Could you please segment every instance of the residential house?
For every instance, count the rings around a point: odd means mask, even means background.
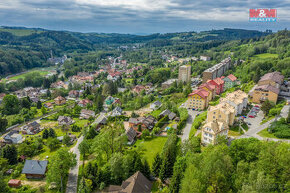
[[[6,144],[19,144],[23,142],[23,139],[21,134],[18,134],[20,133],[14,130],[13,130],[11,131],[3,137],[5,145]]]
[[[153,129],[153,128],[157,121],[156,120],[153,116],[149,115],[151,116],[144,117],[132,118],[129,119],[129,127],[133,128],[135,131],[139,131],[138,130],[140,126],[142,131],[146,129],[150,129],[149,130]]]
[[[201,84],[198,88],[199,89],[203,89],[209,92],[208,100],[210,101],[214,99],[216,95],[216,87],[213,85],[209,83],[205,83]]]
[[[221,103],[225,102],[230,104],[231,105],[235,108],[236,115],[238,115],[242,113],[243,109],[247,107],[248,99],[248,95],[244,92],[240,90],[238,90],[231,93],[228,93],[225,98],[221,98],[220,100],[220,104]]]
[[[143,90],[145,90],[145,86],[141,85],[136,85],[133,89],[132,91],[138,94],[141,94],[139,93]]]
[[[72,98],[78,98],[80,96],[79,91],[75,90],[71,90],[69,93],[69,97]]]
[[[50,109],[53,109],[53,104],[49,102],[47,104],[46,102],[43,106]]]
[[[45,174],[47,170],[47,167],[48,161],[30,160],[26,160],[24,166],[22,170],[22,174],[25,174],[27,179],[41,179],[45,177]]]
[[[117,106],[118,107],[115,107],[111,114],[112,117],[119,116],[123,115],[122,114],[122,110],[121,107]]]
[[[64,97],[60,96],[59,96],[55,98],[54,101],[56,105],[62,105],[66,103],[66,99]]]
[[[224,82],[221,78],[217,78],[215,79],[206,81],[209,83],[215,86],[216,88],[216,93],[217,95],[221,94],[224,90]]]
[[[171,120],[172,120],[176,118],[176,114],[172,112],[168,109],[167,109],[163,111],[159,114],[159,118],[162,118],[167,115],[170,121]]]
[[[155,110],[161,107],[162,103],[159,101],[155,101],[154,103],[150,104],[150,108],[153,110]]]
[[[205,61],[210,61],[212,59],[208,56],[200,56],[200,60]]]
[[[110,72],[109,73],[107,77],[107,80],[118,81],[116,80],[120,79],[121,75],[121,73],[117,71],[114,71],[114,70]]]
[[[235,107],[227,103],[223,102],[215,106],[210,106],[208,109],[207,115],[207,119],[206,122],[211,122],[215,120],[216,120],[219,122],[223,122],[227,124],[228,126],[232,126],[234,122],[236,113]]]
[[[93,103],[91,100],[87,99],[83,99],[77,104],[81,107],[84,107],[82,108],[89,106],[87,105],[92,105]]]
[[[33,135],[39,133],[41,131],[40,126],[41,125],[37,122],[35,121],[26,125],[22,128],[22,133],[24,134]]]
[[[130,145],[131,145],[136,141],[137,133],[132,127],[129,127],[127,131],[126,129],[126,134]]]
[[[105,115],[101,114],[97,117],[97,118],[92,125],[96,127],[97,131],[98,130],[104,125],[107,123],[107,117]]]
[[[256,86],[253,92],[252,102],[257,103],[261,103],[267,100],[268,100],[276,104],[280,90],[279,88],[275,87],[270,84],[266,85],[264,85]]]
[[[198,89],[194,91],[192,91],[194,92],[188,95],[187,108],[193,109],[196,110],[203,110],[207,108],[209,103],[209,92],[203,89]]]
[[[53,83],[49,86],[52,88],[56,88],[60,89],[61,88],[68,89],[68,84],[64,83],[63,81],[59,81],[54,83]]]
[[[161,89],[166,89],[170,87],[174,82],[177,82],[177,79],[168,79],[167,81],[163,82],[161,86],[163,88]]]
[[[231,74],[226,77],[221,77],[224,82],[224,90],[226,90],[233,87],[237,84],[237,77],[236,77],[232,74]]]
[[[67,116],[59,116],[58,121],[58,125],[62,125],[60,126],[65,125],[70,125],[74,123],[74,120],[71,118]]]
[[[128,180],[123,181],[121,186],[111,185],[109,186],[108,193],[151,193],[152,185],[152,183],[139,171],[137,171],[137,172],[127,179]]]
[[[83,109],[82,109],[80,114],[80,118],[83,119],[89,119],[91,117],[95,117],[95,112],[91,110]]]
[[[226,136],[227,138],[228,134],[229,128],[227,124],[226,123],[215,120],[208,122],[202,127],[202,132],[201,143],[206,145],[211,144],[216,144],[218,136]]]
[[[9,179],[8,186],[12,188],[17,188],[21,186],[21,180],[15,179],[11,179],[10,181]]]

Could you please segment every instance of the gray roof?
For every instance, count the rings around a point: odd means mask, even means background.
[[[153,104],[157,106],[160,106],[162,103],[159,101],[155,101]]]
[[[126,132],[126,134],[128,138],[128,139],[131,143],[134,142],[135,138],[137,135],[136,131],[132,128],[129,128]]]
[[[48,161],[31,160],[27,160],[26,159],[25,164],[22,171],[23,174],[38,174],[43,175],[45,174],[48,162]]]
[[[104,115],[100,115],[96,120],[94,123],[99,124],[106,124],[107,120],[107,119]]]
[[[121,113],[122,113],[122,111],[121,107],[117,106],[113,111],[117,111]]]

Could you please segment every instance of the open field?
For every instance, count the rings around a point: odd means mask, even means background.
[[[142,154],[147,160],[150,166],[152,166],[153,161],[156,154],[161,152],[165,143],[166,143],[167,137],[156,137],[154,138],[149,138],[145,140],[138,140],[134,146],[135,147],[136,145],[136,149],[141,150]]]
[[[7,32],[11,33],[16,36],[26,36],[30,35],[34,33],[42,33],[42,31],[40,31],[29,29],[10,29],[0,28],[0,31],[3,32]]]
[[[45,76],[51,72],[49,71],[56,69],[53,67],[50,67],[46,68],[39,68],[27,71],[18,75],[14,76],[13,75],[8,78],[10,80],[16,80],[20,78],[24,78],[27,75],[33,73],[38,73],[43,76]]]
[[[253,57],[258,58],[264,59],[267,58],[277,58],[278,56],[278,54],[264,53],[262,54],[258,54],[253,56]]]

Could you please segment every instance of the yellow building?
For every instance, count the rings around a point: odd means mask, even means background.
[[[220,104],[221,103],[225,102],[231,105],[235,108],[235,111],[236,115],[241,114],[243,109],[247,107],[248,99],[248,95],[244,92],[240,90],[238,90],[231,93],[228,93],[225,98],[221,98],[220,100]]]
[[[236,111],[234,107],[231,105],[227,103],[223,102],[215,106],[211,106],[208,108],[207,119],[206,121],[209,122],[213,122],[211,121],[217,120],[217,121],[226,123],[228,126],[232,126],[234,122],[235,118]]]
[[[228,126],[226,123],[217,121],[218,120],[214,120],[210,122],[207,122],[202,128],[202,130],[201,143],[205,145],[212,144],[216,144],[218,136],[227,136],[228,134],[229,127]]]
[[[197,88],[202,89],[203,89],[209,92],[209,101],[213,100],[215,98],[216,92],[216,87],[213,85],[209,83],[204,83],[202,84]]]
[[[188,95],[187,108],[188,108],[196,110],[203,110],[208,107],[209,99],[209,92],[203,89],[200,89],[196,90],[192,93]]]
[[[280,91],[279,89],[269,84],[270,85],[264,85],[258,86],[254,89],[253,94],[252,102],[257,103],[261,103],[267,100],[268,100],[276,104],[278,97],[278,95]]]

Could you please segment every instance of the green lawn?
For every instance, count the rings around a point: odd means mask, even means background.
[[[264,53],[262,54],[258,54],[253,56],[253,57],[258,58],[264,59],[265,58],[278,58],[278,54]]]
[[[263,130],[258,133],[258,135],[262,136],[260,137],[269,138],[274,138],[278,139],[273,133],[269,133],[267,130],[267,128]]]
[[[163,111],[160,109],[156,109],[158,110],[155,110],[150,113],[153,117],[158,118],[159,114]]]
[[[20,75],[14,76],[8,79],[12,80],[16,80],[20,78],[24,78],[26,75],[37,72],[38,73],[42,76],[44,76],[50,73],[49,72],[49,71],[34,70],[32,71],[30,71],[26,73]]]
[[[155,137],[153,138],[151,140],[151,138],[144,140],[138,140],[134,145],[134,146],[139,152],[141,149],[141,154],[146,158],[150,166],[152,165],[154,158],[156,154],[161,152],[165,143],[166,143],[167,137]]]

